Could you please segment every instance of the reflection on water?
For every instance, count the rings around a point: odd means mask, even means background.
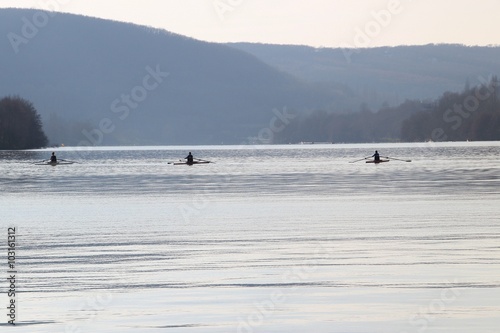
[[[0,209],[2,227],[17,226],[21,318],[20,332],[63,332],[78,329],[82,332],[431,332],[443,331],[452,332],[495,332],[499,325],[500,245],[499,205],[500,143],[468,144],[420,145],[348,145],[260,147],[256,149],[225,147],[184,148],[180,147],[110,148],[85,152],[85,159],[69,148],[56,151],[59,158],[81,162],[66,166],[36,166],[30,163],[47,158],[51,151],[0,152]],[[370,155],[374,148],[389,156],[413,159],[410,163],[394,161],[380,165],[348,162]],[[216,163],[187,167],[166,164],[185,156],[187,151]]]

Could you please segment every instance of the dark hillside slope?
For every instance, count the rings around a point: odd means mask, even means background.
[[[286,107],[297,110],[318,108],[333,104],[340,97],[334,93],[315,88],[290,75],[275,69],[247,53],[224,45],[203,42],[162,31],[136,25],[60,13],[43,13],[35,10],[3,9],[0,13],[0,32],[4,37],[0,42],[0,74],[0,96],[17,95],[32,101],[43,117],[49,138],[54,143],[77,144],[83,140],[91,141],[84,133],[94,134],[95,144],[183,144],[240,143],[250,136],[255,136],[274,116],[272,109]],[[33,23],[39,17],[47,17],[45,24],[40,24],[34,36],[24,34],[27,21]],[[13,34],[25,39],[23,43],[15,44]],[[95,129],[103,134],[101,139]]]

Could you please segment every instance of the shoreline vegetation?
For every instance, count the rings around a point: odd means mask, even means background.
[[[475,87],[466,87],[462,93],[445,92],[440,98],[433,101],[423,101],[407,100],[395,108],[386,106],[375,112],[366,109],[356,112],[339,114],[320,110],[301,114],[293,119],[282,130],[274,135],[272,144],[310,144],[333,143],[365,143],[374,142],[383,143],[406,142],[478,141],[500,141],[500,115],[499,90],[500,86],[497,76],[492,76],[489,82]],[[7,96],[0,100],[0,150],[15,150],[62,147],[65,143],[54,143],[50,144],[43,130],[41,118],[32,103],[18,96]]]
[[[500,113],[499,92],[500,85],[497,76],[492,76],[489,82],[473,87],[467,87],[461,92],[445,92],[439,99],[426,101],[408,100],[396,107],[383,107],[375,112],[365,108],[358,112],[348,113],[335,113],[318,110],[297,117],[282,131],[276,134],[276,143],[324,142],[347,143],[388,142],[424,142],[455,141],[500,141]]]
[[[49,141],[42,128],[42,122],[39,114],[31,102],[18,96],[8,96],[0,99],[0,150],[20,150],[47,147]]]

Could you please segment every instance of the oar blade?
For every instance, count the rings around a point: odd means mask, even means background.
[[[410,162],[413,161],[409,159],[405,160],[391,157],[386,156],[388,157],[384,157],[384,158],[396,160],[406,162]]]
[[[58,159],[61,161],[69,163],[74,163],[78,164],[79,162],[62,159]]]
[[[367,157],[365,157],[361,159],[353,161],[348,162],[350,163],[353,163],[368,159],[369,158],[371,157],[369,156]]]
[[[196,160],[207,163],[216,163],[211,161],[210,161],[197,158],[193,158]]]

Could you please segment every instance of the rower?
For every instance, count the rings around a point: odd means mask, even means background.
[[[52,154],[50,158],[50,162],[53,163],[57,163],[57,158],[54,151],[53,153],[52,151]]]
[[[188,155],[185,159],[187,160],[187,164],[193,164],[194,158],[191,152],[190,151]]]
[[[374,154],[371,156],[374,157],[374,161],[379,162],[380,160],[380,156],[377,150],[376,150]]]

